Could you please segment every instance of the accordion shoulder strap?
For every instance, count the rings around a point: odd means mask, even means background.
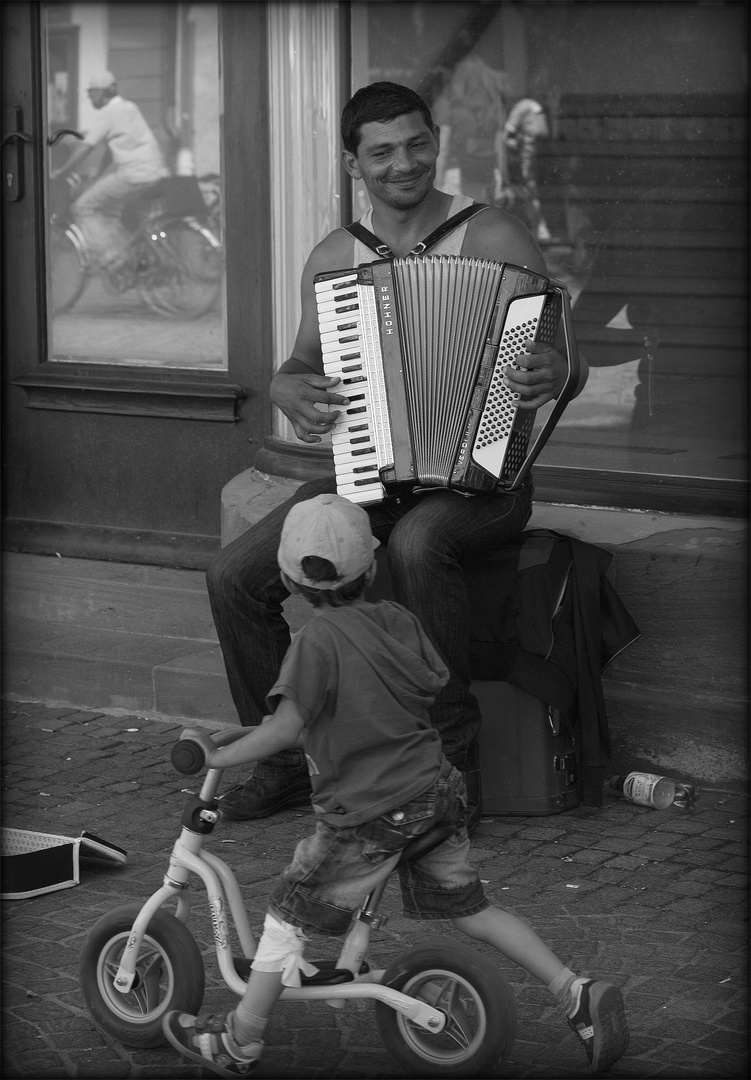
[[[484,209],[487,204],[481,203],[473,203],[445,221],[414,248],[410,251],[408,255],[421,255],[454,230]],[[382,257],[386,259],[394,258],[393,252],[373,233],[358,222],[345,226],[347,231],[362,243]]]

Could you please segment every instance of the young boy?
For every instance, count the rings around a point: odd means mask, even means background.
[[[431,702],[448,677],[447,669],[412,614],[389,600],[371,604],[362,595],[375,576],[374,540],[365,510],[336,495],[325,494],[293,506],[285,520],[277,559],[287,588],[311,601],[314,616],[293,640],[267,700],[272,713],[235,743],[218,749],[205,735],[208,767],[223,768],[257,761],[282,749],[302,745],[309,765],[316,832],[298,844],[293,860],[275,884],[247,988],[237,1008],[225,1017],[198,1020],[187,1014],[169,1013],[164,1020],[165,1034],[180,1053],[222,1077],[247,1075],[261,1056],[267,1019],[284,985],[300,986],[300,971],[315,971],[302,957],[306,931],[343,936],[366,895],[395,868],[403,846],[439,821],[456,820],[456,834],[419,859],[419,889],[410,863],[399,867],[405,915],[416,918],[448,919],[470,938],[489,943],[544,983],[559,1000],[595,1071],[603,1071],[623,1054],[630,1040],[622,997],[614,984],[576,977],[520,918],[490,905],[469,859],[469,841],[464,821],[466,794],[462,774],[443,757],[440,738],[428,719]]]

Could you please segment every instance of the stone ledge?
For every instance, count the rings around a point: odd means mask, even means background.
[[[252,525],[259,521],[293,494],[303,481],[275,476],[260,472],[254,468],[250,468],[231,479],[223,488],[221,498],[221,542],[222,548],[241,535]]]
[[[535,502],[529,528],[555,528],[615,553],[614,585],[642,631],[642,638],[609,665],[604,681],[616,771],[635,768],[675,770],[702,783],[746,784],[748,772],[747,691],[747,574],[748,522],[744,520]],[[302,483],[249,469],[227,483],[222,495],[222,544],[226,544],[285,500]],[[308,616],[307,605],[299,601],[290,613],[300,626]],[[379,597],[391,595],[382,567],[374,589]]]
[[[659,513],[634,510],[576,506],[556,503],[535,503],[529,528],[549,528],[571,533],[581,539],[613,550],[622,545],[658,534],[677,531],[701,531],[714,529],[731,537],[748,536],[748,521],[721,517]],[[250,468],[231,479],[223,488],[221,500],[221,544],[225,546],[292,495],[303,481],[273,475]]]

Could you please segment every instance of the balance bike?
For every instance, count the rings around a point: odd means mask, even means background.
[[[240,997],[245,989],[256,944],[237,881],[228,864],[204,848],[204,841],[221,819],[216,797],[224,770],[208,769],[198,796],[189,795],[163,884],[146,902],[122,905],[99,919],[86,938],[78,970],[83,998],[99,1028],[125,1046],[146,1048],[166,1044],[161,1019],[172,1010],[198,1015],[203,1000],[205,981],[203,958],[189,928],[191,878],[194,874],[206,888],[219,970],[227,986]],[[340,1010],[350,999],[374,1000],[376,1023],[385,1048],[398,1067],[412,1077],[477,1077],[489,1075],[508,1057],[516,1035],[516,1005],[508,980],[490,961],[472,948],[443,939],[432,939],[401,954],[385,969],[371,970],[365,960],[371,931],[385,921],[376,914],[386,883],[363,900],[336,960],[313,961],[318,970],[297,988],[285,987],[279,1002],[323,1001]],[[187,729],[172,749],[172,763],[183,776],[197,773],[205,767],[204,750]],[[441,822],[406,846],[401,858],[418,858],[450,836],[455,827]],[[246,735],[245,729],[233,729],[212,736],[217,747]],[[227,916],[228,910],[243,956],[233,958]],[[175,914],[165,908],[175,901]]]

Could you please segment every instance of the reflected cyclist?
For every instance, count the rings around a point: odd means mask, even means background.
[[[50,174],[51,181],[72,171],[95,149],[104,144],[109,148],[112,162],[73,204],[72,212],[99,266],[108,270],[115,270],[123,263],[128,237],[120,222],[119,211],[124,201],[169,175],[162,151],[151,129],[136,104],[123,98],[118,92],[115,76],[108,70],[93,75],[89,82],[87,92],[92,105],[97,112],[82,141],[73,151],[65,163]]]

